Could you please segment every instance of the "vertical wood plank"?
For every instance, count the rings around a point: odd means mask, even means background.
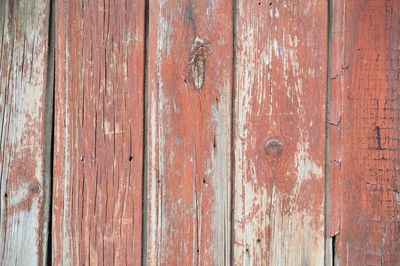
[[[234,139],[235,143],[234,188],[234,265],[324,265],[324,204],[325,114],[327,67],[327,3],[319,1],[251,1],[237,0],[236,5],[236,17],[235,101]]]
[[[398,265],[400,258],[400,237],[399,233],[400,223],[400,155],[399,151],[400,127],[399,109],[400,105],[399,81],[400,71],[400,2],[395,0],[378,1],[372,0],[343,0],[333,2],[333,20],[331,78],[330,151],[330,173],[333,195],[331,202],[332,213],[330,234],[334,238],[334,265]]]
[[[47,138],[52,136],[46,130],[46,111],[46,100],[52,100],[52,93],[47,92],[47,77],[49,14],[50,6],[48,1],[41,0],[27,1],[23,0],[13,1],[0,1],[0,172],[0,265],[44,265],[46,261],[48,220],[49,181],[50,175],[49,163],[50,156]]]
[[[230,221],[230,142],[232,67],[232,21],[230,0],[193,1],[189,0],[181,1],[150,1],[149,15],[148,106],[147,110],[148,128],[148,164],[148,220],[147,265],[229,265]]]
[[[56,37],[55,130],[53,205],[53,264],[58,265],[140,265],[141,252],[142,208],[143,127],[144,33],[145,8],[144,1],[67,1],[57,0],[56,5]]]

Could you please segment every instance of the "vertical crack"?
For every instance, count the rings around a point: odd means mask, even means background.
[[[382,149],[381,140],[381,131],[379,126],[375,126],[374,128],[376,143],[377,147],[375,148],[378,150],[384,150]]]
[[[45,123],[44,170],[44,178],[43,183],[47,189],[45,191],[44,222],[43,235],[45,236],[43,246],[44,265],[52,265],[52,197],[53,175],[53,164],[54,130],[54,84],[55,77],[54,72],[55,68],[54,64],[55,62],[54,58],[55,52],[55,42],[54,37],[55,31],[54,0],[49,0],[49,15],[48,38],[48,53],[46,85],[45,119]]]
[[[335,262],[336,254],[336,247],[337,235],[335,235],[331,237],[331,250],[332,248],[331,254],[332,258],[331,260],[331,264],[332,266],[336,265],[336,260]]]

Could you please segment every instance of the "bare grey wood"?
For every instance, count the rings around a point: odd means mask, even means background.
[[[22,0],[18,1],[4,0],[0,2],[0,265],[42,265],[46,263],[46,246],[48,230],[48,209],[50,166],[50,142],[51,135],[48,131],[52,129],[46,121],[50,116],[46,111],[46,101],[51,113],[51,101],[52,96],[47,93],[47,70],[50,2],[45,0]]]

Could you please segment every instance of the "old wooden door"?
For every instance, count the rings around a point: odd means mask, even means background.
[[[234,0],[102,0],[1,0],[0,8],[0,265],[400,265],[400,0]]]

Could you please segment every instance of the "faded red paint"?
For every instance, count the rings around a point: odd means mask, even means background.
[[[60,265],[331,265],[398,265],[400,253],[399,104],[400,1],[394,0],[283,1],[212,0],[116,1],[55,1],[55,74],[49,49],[50,1],[28,0],[0,1],[0,265],[45,264],[49,258],[47,251],[50,193],[50,175],[53,170],[52,229],[52,264]],[[54,144],[52,148],[52,84],[55,77]],[[54,152],[54,168],[50,169],[51,148]],[[328,40],[329,19],[331,35]]]
[[[234,139],[235,143],[234,200],[234,239],[233,256],[235,265],[322,265],[324,260],[324,204],[325,190],[324,169],[325,147],[325,112],[327,64],[327,4],[319,1],[309,1],[305,3],[286,1],[236,1],[236,27],[235,104]]]
[[[55,137],[53,217],[53,264],[94,265],[141,265],[141,257],[143,148],[144,25],[144,1],[96,1],[92,2],[80,1],[61,1],[56,2],[56,36]]]
[[[150,1],[149,26],[148,109],[147,107],[148,141],[148,180],[147,261],[148,265],[222,265],[229,264],[229,245],[230,221],[229,217],[230,167],[230,135],[232,54],[232,18],[230,1],[222,0],[200,1]]]
[[[400,181],[398,172],[399,164],[399,124],[400,119],[398,115],[399,97],[399,84],[400,2],[392,0],[384,1],[353,1],[335,1],[333,11],[333,43],[332,56],[331,91],[330,144],[331,152],[330,156],[331,204],[332,213],[330,234],[336,236],[335,247],[336,252],[335,261],[341,265],[397,265],[400,261],[400,240],[398,232],[400,223],[400,210],[399,201]]]
[[[0,132],[0,258],[0,265],[15,265],[42,264],[46,261],[48,228],[48,207],[50,175],[49,163],[50,159],[46,128],[46,102],[52,96],[47,94],[47,85],[48,39],[50,1],[26,1],[22,0],[12,1],[0,1]]]

